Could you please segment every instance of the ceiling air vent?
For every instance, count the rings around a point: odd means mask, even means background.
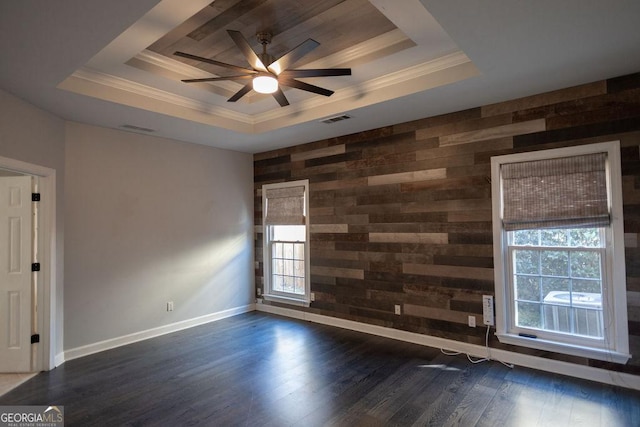
[[[349,119],[353,118],[352,117],[346,114],[342,114],[337,116],[331,117],[321,120],[322,123],[330,124],[341,121]]]
[[[151,133],[156,131],[153,129],[146,128],[128,124],[125,124],[120,126],[120,128],[132,131]]]

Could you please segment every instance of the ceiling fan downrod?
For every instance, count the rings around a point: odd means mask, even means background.
[[[265,66],[269,66],[270,64],[274,62],[275,58],[267,53],[267,45],[271,43],[272,39],[271,33],[265,32],[258,32],[256,35],[257,40],[261,43],[262,47],[262,53],[258,55],[261,60]]]

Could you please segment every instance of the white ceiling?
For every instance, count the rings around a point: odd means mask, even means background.
[[[292,105],[281,109],[271,97],[248,97],[247,101],[229,105],[224,97],[127,65],[128,60],[151,57],[145,48],[212,2],[208,0],[58,0],[0,1],[0,88],[65,119],[114,128],[127,124],[156,130],[153,135],[245,152],[259,152],[474,107],[640,71],[640,0],[483,0],[370,0],[400,31],[380,38],[380,44],[399,35],[408,37],[416,46],[353,66],[353,76],[312,82],[337,91],[331,98],[286,91]],[[372,46],[364,44],[302,68],[344,66]],[[328,125],[318,120],[342,113],[351,115],[353,119]],[[163,61],[164,66],[174,69],[181,66]]]

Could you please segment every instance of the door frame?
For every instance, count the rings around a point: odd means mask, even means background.
[[[38,296],[37,305],[39,309],[37,315],[37,329],[40,334],[40,341],[35,361],[32,361],[32,371],[37,372],[44,370],[50,370],[56,367],[56,353],[57,329],[62,313],[57,313],[57,283],[56,276],[57,270],[56,231],[56,171],[53,169],[0,156],[0,168],[11,171],[38,177],[39,192],[42,196],[39,207],[39,232],[37,236],[41,268],[36,287]]]

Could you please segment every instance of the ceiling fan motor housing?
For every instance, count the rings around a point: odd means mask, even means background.
[[[256,35],[257,40],[264,46],[271,43],[272,37],[271,33],[267,32],[258,32]]]

